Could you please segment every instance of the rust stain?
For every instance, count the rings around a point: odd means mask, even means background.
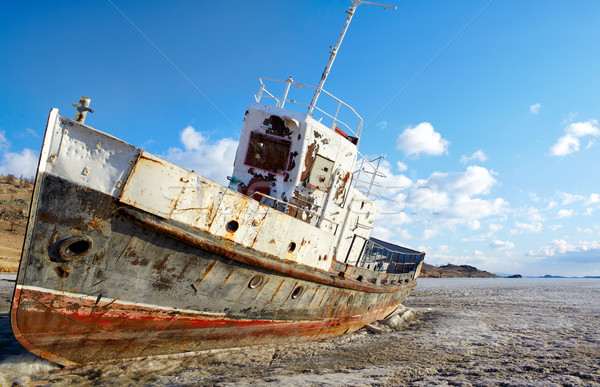
[[[301,174],[300,180],[303,181],[307,179],[310,173],[310,171],[315,155],[318,151],[319,150],[319,146],[316,141],[307,146],[307,151],[306,155],[304,159],[304,169],[302,173]]]
[[[334,200],[339,200],[339,199],[344,197],[344,194],[346,186],[350,178],[350,173],[346,172],[345,176],[342,178],[334,196]]]
[[[306,306],[306,309],[309,309],[309,307],[316,295],[319,289],[317,288],[315,288],[315,290],[309,302]]]
[[[213,261],[201,276],[198,280],[198,282],[202,282],[206,276],[210,273],[217,264],[219,262],[215,261]]]
[[[94,257],[93,262],[95,264],[97,264],[101,262],[105,255],[105,250],[102,250],[101,252]]]
[[[277,289],[272,296],[268,303],[268,304],[272,303],[273,300],[277,294],[280,290],[285,281],[286,280],[282,280]]]
[[[168,253],[161,262],[157,262],[153,267],[157,272],[160,272],[165,268],[167,260],[168,260],[171,255],[171,253]]]
[[[321,300],[320,300],[318,305],[317,308],[321,308],[320,307],[327,293],[327,289],[323,292],[323,296],[321,298]]]
[[[137,259],[130,264],[135,265],[139,265],[144,266],[148,265],[149,261],[147,258],[143,258],[140,262],[140,258],[135,258]]]
[[[140,155],[138,161],[141,160],[147,160],[147,161],[155,163],[160,165],[164,165],[164,164],[157,160],[150,158],[147,157],[142,154],[144,153],[140,153]],[[136,164],[137,166],[137,161]]]
[[[236,268],[232,269],[230,273],[228,274],[223,283],[223,285],[227,283],[227,282],[233,274],[235,270],[235,269]]]
[[[176,277],[179,279],[182,279],[185,273],[191,264],[194,262],[195,258],[191,258],[182,270],[180,274]]]

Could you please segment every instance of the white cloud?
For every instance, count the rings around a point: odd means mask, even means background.
[[[6,175],[7,174],[12,174],[18,177],[23,176],[29,178],[35,176],[39,157],[37,153],[25,147],[20,153],[14,152],[7,152],[3,155],[1,164],[0,165],[0,174]],[[2,140],[0,137],[0,144]]]
[[[515,228],[510,230],[510,234],[519,234],[527,232],[530,233],[540,233],[542,230],[542,223],[537,222],[531,223],[524,223],[516,221],[515,220],[514,226]]]
[[[552,257],[556,256],[560,257],[563,262],[568,261],[580,263],[597,263],[598,258],[600,255],[600,241],[581,241],[573,245],[563,239],[556,239],[551,241],[548,245],[541,247],[537,252],[531,251],[526,254],[530,256]]]
[[[559,138],[555,144],[551,148],[551,154],[554,156],[563,156],[579,151],[580,144],[578,139],[570,135],[566,135]]]
[[[571,210],[562,209],[558,211],[555,217],[555,218],[559,219],[571,217],[575,211]]]
[[[377,125],[380,130],[383,130],[387,128],[388,124],[388,122],[386,121],[382,121],[377,124]]]
[[[538,202],[542,199],[534,192],[530,192],[529,194],[530,198],[533,202]]]
[[[488,156],[481,150],[478,150],[475,152],[470,156],[463,155],[461,156],[460,163],[465,164],[475,161],[484,162],[488,160]]]
[[[0,150],[5,150],[9,148],[10,147],[10,143],[6,137],[5,138],[5,133],[4,131],[0,131]]]
[[[539,112],[542,106],[540,103],[535,103],[537,104],[530,105],[529,108],[530,112],[537,115]]]
[[[372,236],[376,238],[394,243],[395,242],[401,244],[405,241],[413,238],[411,234],[407,230],[403,228],[399,228],[393,229],[387,226],[386,227],[376,226],[372,229]]]
[[[593,136],[597,137],[600,136],[600,129],[597,127],[598,121],[593,119],[585,122],[578,122],[569,124],[565,129],[565,135],[559,138],[555,144],[550,149],[552,156],[565,156],[580,150],[580,138],[586,136]]]
[[[394,198],[399,192],[413,185],[413,182],[409,178],[402,174],[398,175],[395,175],[392,170],[392,164],[385,160],[380,165],[378,171],[386,177],[381,177],[377,179],[377,183],[381,186],[376,186],[375,189],[379,195],[387,199],[397,200],[399,198]]]
[[[481,225],[481,223],[480,221],[476,219],[472,219],[467,222],[467,227],[471,230],[476,230],[480,229]]]
[[[584,204],[585,206],[593,204],[598,203],[600,202],[600,194],[596,193],[592,193],[587,199]]]
[[[201,132],[197,131],[192,127],[188,125],[182,132],[180,136],[184,149],[175,147],[168,150],[167,154],[161,156],[166,159],[185,168],[193,170],[200,175],[219,183],[223,184],[227,184],[227,175],[231,175],[238,142],[230,138],[221,139],[214,143],[210,143],[208,138]]]
[[[180,134],[180,139],[186,151],[195,150],[200,150],[201,146],[205,144],[207,140],[202,133],[197,131],[191,126],[187,126]]]
[[[408,127],[397,137],[397,149],[403,151],[406,155],[411,156],[413,155],[417,157],[422,154],[426,155],[437,156],[448,153],[449,141],[443,139],[440,133],[436,132],[431,124],[427,122],[423,122],[414,127]]]
[[[500,224],[491,224],[487,226],[489,231],[488,235],[490,236],[497,232],[498,231],[502,230],[504,227]]]
[[[507,241],[493,240],[495,241],[490,242],[490,247],[495,248],[493,249],[504,250],[513,249],[515,246],[513,242]]]
[[[586,198],[585,197],[581,195],[565,193],[564,192],[560,192],[559,194],[562,198],[563,199],[562,204],[564,205],[568,205],[574,203],[578,201],[582,201]]]
[[[422,185],[432,186],[434,189],[442,191],[453,191],[460,196],[469,196],[489,193],[491,189],[498,181],[493,177],[496,173],[481,166],[468,166],[465,172],[451,172],[449,173],[435,172]]]
[[[587,208],[583,214],[583,215],[587,216],[591,216],[593,213],[594,209],[592,208]]]
[[[588,141],[588,143],[585,148],[586,150],[591,148],[591,147],[595,145],[596,141],[595,139],[592,139]]]
[[[500,213],[508,203],[500,198],[485,199],[477,196],[489,194],[492,187],[497,183],[494,172],[479,166],[470,166],[463,172],[435,172],[427,179],[423,179],[413,183],[403,175],[391,175],[385,172],[389,179],[398,179],[397,185],[404,184],[404,190],[398,193],[389,189],[381,188],[377,192],[389,199],[385,201],[379,200],[378,204],[383,212],[391,213],[395,208],[396,213],[407,213],[413,216],[417,214],[437,215],[446,220],[450,220],[472,227],[476,227],[477,223],[472,221]],[[379,180],[380,185],[387,187],[387,180]],[[435,220],[440,221],[439,217]]]
[[[439,231],[440,230],[429,228],[423,231],[421,238],[424,240],[426,240],[438,235]]]
[[[578,202],[582,202],[583,205],[588,206],[593,204],[600,203],[600,194],[596,193],[593,193],[586,197],[587,196],[576,194],[571,194],[563,192],[559,192],[558,194],[562,199],[562,205],[569,205]]]
[[[590,227],[585,228],[577,227],[576,229],[578,233],[587,233],[589,234],[600,233],[600,226],[594,226],[594,228],[590,228]]]
[[[397,164],[397,168],[399,172],[403,172],[407,170],[408,168],[408,167],[405,163],[398,161]]]
[[[40,138],[40,135],[34,130],[30,128],[27,128],[26,131],[26,133],[35,138]]]

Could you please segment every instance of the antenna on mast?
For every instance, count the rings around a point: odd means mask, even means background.
[[[366,4],[378,6],[395,10],[397,9],[397,7],[360,0],[350,0],[352,4],[347,12],[348,16],[335,46],[331,47],[330,56],[321,78],[311,101],[308,111],[308,115],[312,116],[312,113],[322,90],[340,46],[356,9],[361,4]]]

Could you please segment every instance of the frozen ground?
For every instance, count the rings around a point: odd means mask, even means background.
[[[217,352],[205,356],[168,357],[96,364],[75,368],[61,368],[27,353],[14,341],[10,330],[7,299],[11,298],[14,277],[0,276],[0,385],[69,385],[75,383],[81,385],[219,385],[223,386],[256,385],[290,386],[441,385],[600,386],[600,279],[421,279],[415,293],[407,300],[406,305],[417,310],[417,318],[402,331],[379,335],[360,333],[322,342],[290,346],[283,348],[264,348]]]

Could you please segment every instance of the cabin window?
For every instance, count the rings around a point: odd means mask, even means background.
[[[291,144],[290,140],[254,131],[251,133],[245,160],[245,165],[254,167],[280,175],[284,175],[287,168]]]

